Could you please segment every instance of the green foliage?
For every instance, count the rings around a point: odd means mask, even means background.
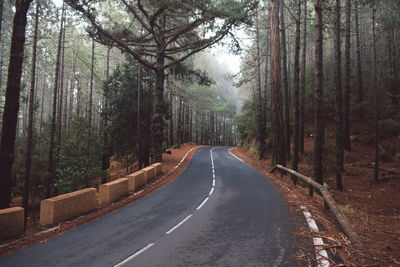
[[[137,155],[137,148],[138,140],[137,136],[138,114],[138,100],[137,96],[138,92],[138,65],[136,61],[128,57],[126,63],[121,66],[118,66],[109,79],[104,84],[104,94],[107,98],[110,106],[104,110],[104,114],[110,122],[109,127],[110,140],[112,140],[112,150],[116,155],[120,159],[130,156],[131,160],[135,159]],[[141,92],[140,115],[140,122],[142,129],[142,135],[144,139],[144,147],[150,147],[151,127],[151,120],[153,105],[153,93],[154,77],[149,73],[143,70],[143,87]],[[166,118],[170,117],[169,107],[170,103],[166,102],[164,107]]]
[[[256,138],[257,134],[256,113],[256,105],[253,97],[248,100],[246,100],[243,104],[242,108],[241,113],[235,116],[234,120],[235,124],[237,127],[237,131],[240,133],[242,141],[247,142],[252,139]]]
[[[93,179],[103,176],[100,169],[101,163],[101,152],[102,148],[100,138],[93,128],[89,133],[89,126],[87,121],[81,118],[73,122],[75,130],[79,132],[79,135],[73,135],[65,139],[61,145],[60,152],[59,163],[57,167],[57,176],[55,185],[61,194],[62,194],[77,190],[82,188],[91,186]]]

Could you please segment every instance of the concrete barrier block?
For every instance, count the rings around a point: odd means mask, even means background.
[[[101,184],[99,187],[99,198],[100,204],[108,204],[116,201],[127,195],[128,195],[128,178],[121,178],[114,181],[105,184]]]
[[[149,182],[154,179],[156,175],[155,174],[155,167],[153,166],[149,166],[147,167],[142,169],[144,172],[144,174],[146,182]]]
[[[10,238],[15,237],[23,233],[24,233],[24,209],[20,207],[11,207],[13,208],[1,209],[0,212],[0,240],[5,240]]]
[[[155,167],[155,174],[157,178],[160,174],[164,173],[163,172],[163,168],[162,170],[163,167],[163,164],[161,163],[154,163],[156,164],[151,165]]]
[[[88,188],[46,199],[41,201],[40,214],[40,223],[42,226],[54,224],[80,215],[96,209],[97,209],[97,203],[96,194],[97,192],[95,188]]]
[[[128,180],[128,189],[131,191],[133,191],[142,186],[146,183],[144,175],[144,171],[140,170],[139,170],[127,176]]]

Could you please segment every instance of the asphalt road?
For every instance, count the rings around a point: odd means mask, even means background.
[[[287,266],[293,253],[292,240],[293,225],[287,208],[277,189],[259,173],[231,155],[226,147],[213,148],[208,147],[197,150],[186,170],[175,180],[160,190],[136,202],[126,206],[109,215],[88,223],[60,236],[49,239],[46,243],[38,244],[0,258],[0,266],[185,266]]]

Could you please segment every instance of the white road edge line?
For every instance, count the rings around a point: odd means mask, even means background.
[[[167,230],[166,234],[170,234],[182,225],[194,215],[190,214],[176,225],[168,231]]]
[[[119,267],[125,264],[131,260],[144,252],[150,248],[155,244],[153,243],[151,243],[149,244],[143,248],[127,258],[119,263],[113,266],[114,267]]]
[[[192,148],[186,153],[178,164],[171,170],[160,178],[161,179],[162,179],[171,173],[181,165],[181,164],[186,158],[189,153],[195,149],[201,147],[199,146]]]
[[[232,153],[231,154],[231,150],[234,148],[232,148],[227,151],[234,157],[242,162],[244,162],[244,161]]]
[[[212,195],[214,191],[214,187],[212,187],[209,193],[209,197],[210,196]]]
[[[313,242],[315,247],[316,254],[316,258],[318,263],[318,267],[329,267],[330,265],[329,261],[328,260],[328,255],[326,251],[323,246],[324,244],[322,238],[317,237],[319,238],[313,238]],[[312,232],[319,232],[319,230],[314,220],[311,216],[311,214],[306,207],[302,206],[300,206],[303,211],[303,213],[310,228]]]
[[[206,197],[203,201],[196,209],[196,210],[200,210],[203,206],[209,199],[209,197]]]

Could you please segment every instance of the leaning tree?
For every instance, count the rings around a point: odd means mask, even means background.
[[[178,63],[183,61],[190,56],[222,40],[226,35],[230,35],[234,26],[244,23],[251,17],[249,13],[254,9],[255,0],[227,0],[223,1],[201,0],[190,0],[186,1],[172,0],[154,1],[150,0],[140,1],[119,0],[112,3],[112,9],[109,1],[67,0],[68,4],[84,16],[90,24],[89,32],[98,42],[118,48],[122,51],[131,55],[144,67],[154,72],[155,76],[155,85],[152,126],[152,162],[162,162],[163,125],[164,105],[163,94],[164,90],[165,70]],[[113,15],[103,10],[117,10]]]

